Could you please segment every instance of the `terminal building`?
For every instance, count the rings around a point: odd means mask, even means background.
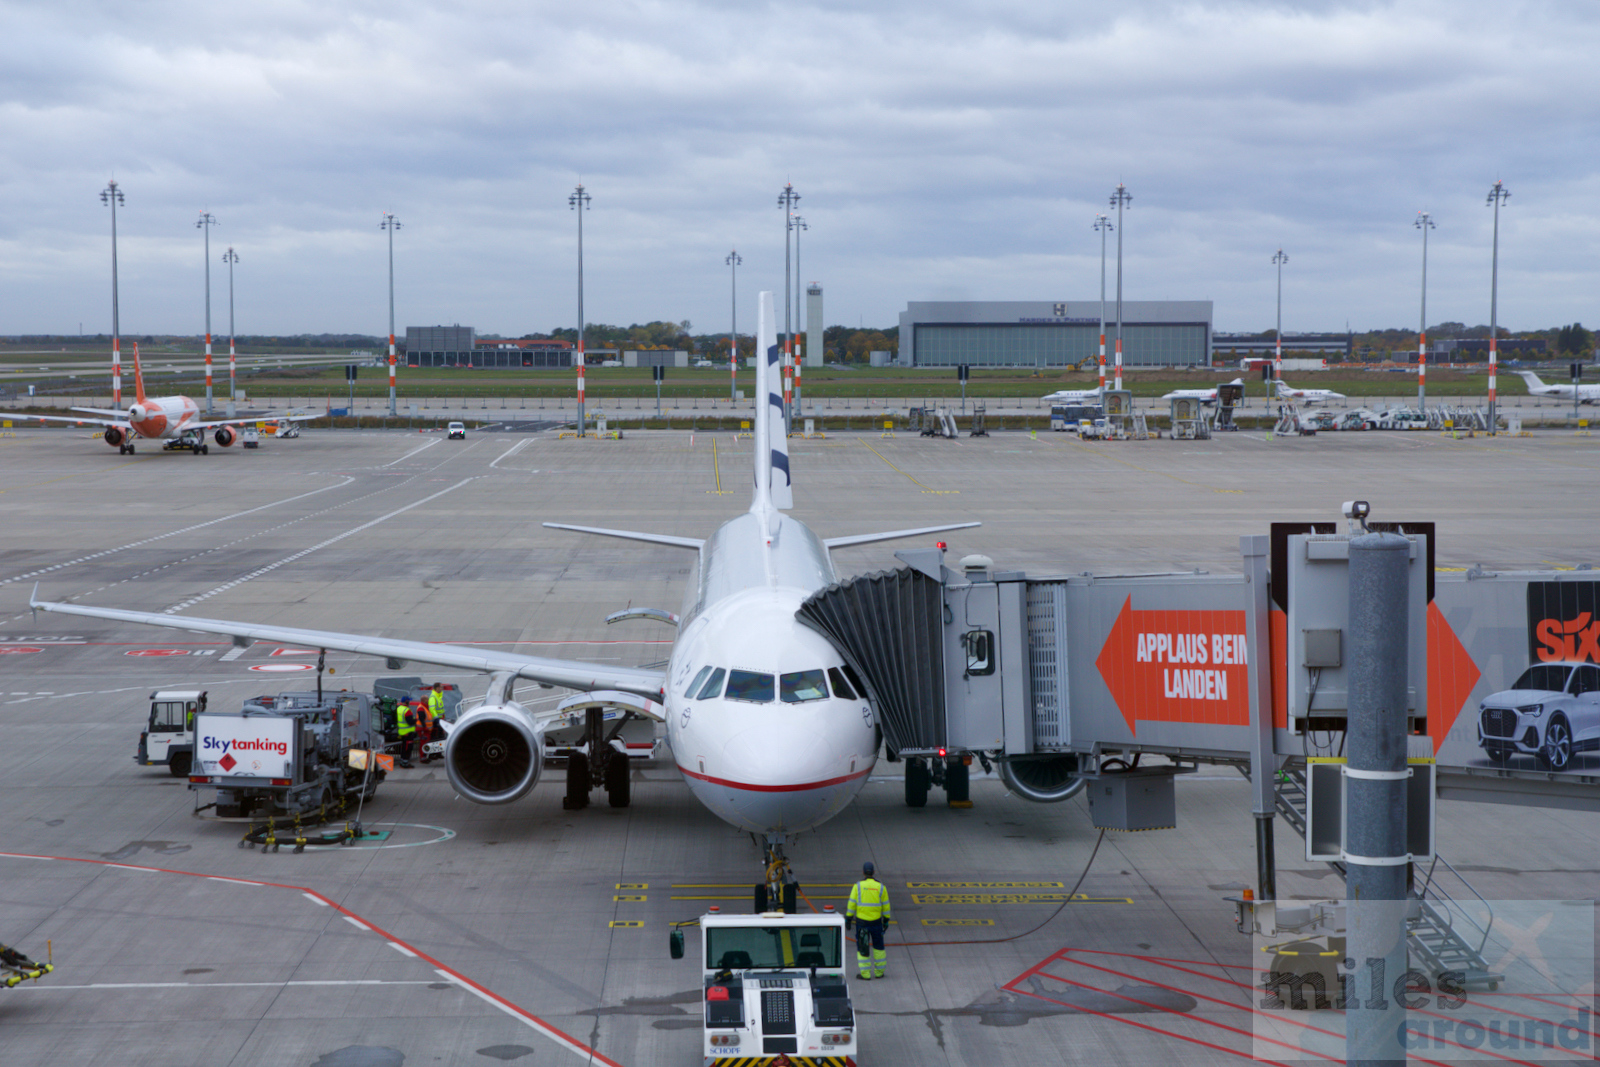
[[[1282,341],[1282,350],[1286,353],[1307,353],[1327,359],[1350,359],[1353,349],[1353,336],[1347,333],[1320,333],[1298,334],[1284,333]],[[1278,348],[1276,340],[1253,334],[1218,333],[1213,336],[1213,353],[1220,362],[1247,358],[1271,357]]]
[[[474,327],[452,326],[406,327],[406,366],[413,367],[535,368],[568,368],[573,366],[573,344],[569,341],[546,339],[527,340],[477,339]]]
[[[1098,358],[1101,302],[1097,301],[911,302],[899,317],[899,365],[919,366],[1060,367]],[[1212,301],[1123,301],[1123,361],[1126,366],[1211,366]],[[1107,365],[1114,361],[1116,330],[1114,303],[1106,303]]]

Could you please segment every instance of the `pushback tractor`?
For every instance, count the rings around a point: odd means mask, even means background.
[[[847,951],[854,951],[845,934],[845,918],[831,911],[799,915],[775,911],[748,915],[709,913],[699,919],[703,993],[703,1067],[855,1067],[857,1047],[854,1017],[848,982]],[[681,925],[671,933],[670,950],[674,959],[684,956],[684,933]]]

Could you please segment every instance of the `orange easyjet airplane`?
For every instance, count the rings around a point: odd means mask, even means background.
[[[320,417],[316,415],[267,415],[217,420],[201,420],[197,402],[186,396],[146,397],[137,342],[134,347],[134,372],[137,402],[126,410],[73,407],[68,410],[101,417],[86,418],[82,417],[0,413],[6,417],[93,424],[105,427],[103,438],[108,445],[119,447],[119,454],[135,454],[138,439],[162,441],[164,449],[187,449],[196,454],[209,453],[205,438],[207,429],[216,429],[213,438],[219,446],[229,447],[239,439],[238,426],[259,421],[293,422]]]

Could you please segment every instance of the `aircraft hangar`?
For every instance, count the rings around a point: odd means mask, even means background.
[[[946,301],[910,302],[899,317],[900,363],[914,366],[1066,367],[1099,355],[1100,300],[1072,301]],[[1123,301],[1123,361],[1125,366],[1210,366],[1213,304],[1207,300]],[[1113,364],[1116,333],[1116,302],[1106,301],[1106,364]]]

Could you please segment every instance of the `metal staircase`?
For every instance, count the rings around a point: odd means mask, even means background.
[[[1483,953],[1493,922],[1493,908],[1449,862],[1438,856],[1414,882],[1408,917],[1408,945],[1414,958],[1425,963],[1428,971],[1435,974],[1449,970],[1463,973],[1465,988],[1496,990],[1504,975],[1491,971]],[[1278,813],[1303,839],[1306,833],[1306,765],[1296,758],[1287,761],[1276,775],[1275,804]],[[1453,896],[1439,883],[1441,865],[1465,890],[1466,901]],[[1347,873],[1346,864],[1331,861],[1328,865],[1344,880]],[[1474,908],[1488,917],[1481,922],[1473,916]]]

